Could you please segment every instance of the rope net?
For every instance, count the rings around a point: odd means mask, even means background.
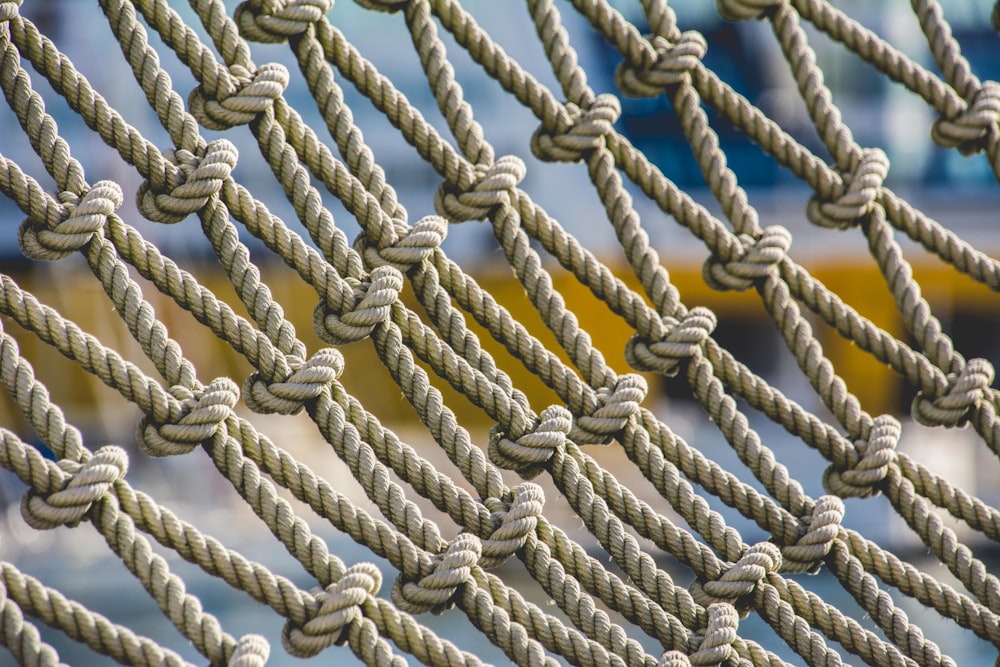
[[[376,20],[405,28],[440,115],[429,121],[331,20],[332,0],[192,0],[183,15],[164,0],[100,0],[110,34],[93,57],[124,60],[163,130],[141,133],[96,90],[16,0],[0,1],[0,86],[38,161],[0,160],[0,190],[24,212],[16,240],[27,259],[85,264],[105,295],[101,317],[119,316],[133,341],[109,345],[30,293],[12,268],[0,275],[2,382],[28,428],[0,426],[0,463],[21,481],[20,515],[35,530],[96,531],[180,634],[154,640],[100,615],[4,559],[0,564],[1,640],[19,664],[58,664],[47,626],[122,664],[189,664],[177,651],[189,644],[210,664],[254,666],[291,656],[354,655],[366,664],[478,665],[487,641],[517,665],[841,665],[955,665],[905,610],[923,606],[948,619],[949,628],[1000,648],[1000,589],[996,575],[959,535],[998,540],[1000,512],[896,448],[905,428],[932,426],[942,448],[961,426],[994,456],[1000,445],[999,402],[989,361],[961,355],[921,291],[907,255],[924,254],[994,292],[1000,287],[1000,264],[886,187],[889,160],[883,150],[858,145],[824,82],[812,42],[828,37],[925,102],[937,118],[926,131],[937,144],[983,160],[1000,177],[1000,84],[976,78],[936,1],[913,0],[912,7],[937,66],[931,72],[824,0],[717,0],[717,11],[729,22],[760,21],[784,59],[819,141],[810,150],[702,62],[710,43],[681,24],[665,0],[641,1],[642,28],[602,0],[527,0],[526,8],[552,71],[536,75],[509,56],[458,0],[357,0]],[[879,275],[906,328],[903,341],[851,307],[795,259],[787,227],[764,224],[721,149],[715,121],[723,118],[810,189],[802,216],[820,241],[859,235]],[[529,149],[540,162],[574,163],[600,201],[587,225],[609,222],[628,268],[618,276],[528,193],[525,160],[496,152],[458,82],[450,59],[462,55],[538,119]],[[752,370],[716,340],[714,310],[688,306],[647,233],[636,199],[696,240],[708,288],[747,294],[767,314],[818,401],[814,411]],[[283,575],[180,517],[129,480],[128,465],[168,466],[149,457],[201,457],[260,518],[240,531],[269,531],[298,567]],[[141,412],[132,442],[96,443],[67,420],[31,363],[52,355],[52,348]],[[713,201],[701,204],[667,178],[620,130],[621,97],[669,99]],[[450,228],[467,221],[489,232],[546,331],[530,330],[440,247]],[[440,185],[424,194],[428,216],[409,215],[354,120],[374,107],[434,171]],[[867,409],[824,352],[813,328],[833,331],[913,389],[912,422]],[[360,348],[373,351],[443,457],[385,428],[340,379]],[[675,376],[732,449],[744,470],[739,477],[671,429],[671,409],[652,411],[648,381]],[[280,649],[254,633],[231,634],[184,584],[194,568],[270,608],[282,632]],[[363,490],[367,506],[312,469],[258,425],[304,413]],[[844,523],[846,498],[851,512],[885,501],[941,566],[924,572]],[[84,122],[118,172],[142,179],[131,211],[120,178],[88,181],[84,155],[62,137],[42,98]],[[620,56],[615,93],[592,89],[560,12],[578,14]],[[144,221],[201,231],[231,294],[150,243],[157,227]],[[249,375],[205,378],[179,341],[197,327],[209,332],[253,368]],[[826,460],[813,479],[796,481],[755,427],[769,421]],[[239,172],[247,162],[269,167],[293,213],[274,215]],[[580,321],[597,331],[611,318],[629,327],[623,357],[633,372],[616,372]],[[344,561],[322,527],[331,526],[389,565]],[[291,85],[309,91],[330,134],[324,139],[289,102]],[[809,590],[809,575],[822,571],[853,598],[854,612]],[[479,634],[464,650],[428,614],[466,617]],[[567,275],[603,305],[599,314],[557,290],[553,275]],[[313,295],[280,303],[268,280],[289,273]],[[160,63],[171,50],[197,83],[181,91]],[[511,379],[530,373],[549,388],[550,401],[539,405]],[[483,439],[463,427],[464,400],[493,425]],[[238,152],[228,137],[241,134],[259,146],[259,156]],[[287,49],[298,69],[255,61]],[[315,333],[299,333],[289,317],[305,308]],[[750,639],[744,631],[756,619],[770,629],[770,640]],[[600,457],[611,448],[627,461],[612,474]],[[573,511],[571,522],[555,522],[554,494]],[[371,103],[363,110],[344,101],[347,84]],[[530,577],[549,604],[521,594]],[[575,537],[581,521],[592,542]],[[350,239],[341,217],[360,230]]]

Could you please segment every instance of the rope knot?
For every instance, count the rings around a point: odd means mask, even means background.
[[[691,663],[690,660],[686,654],[678,650],[668,650],[662,654],[657,663],[657,667],[691,667]]]
[[[499,467],[515,471],[525,479],[529,479],[540,473],[555,451],[564,447],[567,435],[572,427],[572,415],[564,406],[552,405],[542,411],[534,428],[519,437],[511,439],[496,427],[491,432],[488,454],[491,460]]]
[[[829,492],[842,498],[851,497],[866,498],[880,493],[878,486],[888,475],[889,467],[895,459],[895,453],[901,434],[901,425],[898,420],[889,415],[880,415],[875,418],[867,441],[859,441],[855,442],[860,458],[847,469],[839,470],[833,466],[828,467],[824,474],[823,481],[824,488]]]
[[[716,0],[718,13],[725,19],[731,21],[754,20],[764,18],[768,10],[772,7],[778,4],[778,0]]]
[[[314,312],[313,323],[316,333],[324,342],[334,345],[343,345],[362,340],[371,334],[377,325],[389,319],[392,305],[398,298],[404,284],[402,273],[390,266],[382,266],[374,268],[365,280],[360,281],[347,277],[346,282],[351,286],[351,290],[342,290],[338,302],[332,302],[333,294],[318,305]]]
[[[543,513],[545,498],[542,487],[530,482],[525,482],[511,489],[509,503],[497,498],[488,498],[483,502],[491,512],[491,517],[496,527],[488,538],[482,541],[482,554],[479,563],[485,569],[496,567],[502,564],[524,546],[529,535],[536,530],[538,518]]]
[[[168,423],[155,423],[148,415],[140,421],[137,431],[137,441],[141,450],[149,455],[159,457],[186,454],[202,443],[213,438],[218,429],[231,414],[239,399],[239,387],[228,377],[219,377],[201,390],[194,392],[185,387],[175,385],[169,391],[181,404],[180,413]]]
[[[270,646],[266,639],[260,635],[254,634],[246,634],[240,638],[232,655],[226,667],[264,667],[270,654]]]
[[[452,539],[444,553],[435,557],[432,572],[416,582],[405,580],[401,574],[396,580],[391,590],[392,601],[403,611],[414,614],[429,612],[439,614],[453,606],[453,599],[461,585],[472,577],[472,568],[478,563],[482,550],[482,546],[478,537],[469,533],[463,533]]]
[[[615,72],[616,85],[628,97],[652,97],[663,93],[666,88],[676,85],[689,78],[689,71],[699,65],[707,50],[707,43],[701,33],[694,31],[684,31],[675,44],[658,35],[649,40],[657,55],[651,63],[644,65],[636,65],[627,60],[620,63]]]
[[[258,414],[272,414],[293,415],[299,413],[304,407],[306,402],[318,398],[325,388],[341,376],[344,368],[344,358],[338,350],[331,348],[325,348],[318,351],[306,361],[296,357],[289,357],[288,361],[292,371],[285,379],[268,383],[263,379],[258,370],[251,374],[244,383],[243,392],[246,406]]]
[[[355,248],[363,254],[366,264],[373,267],[388,265],[405,274],[413,267],[429,259],[447,236],[448,221],[438,215],[428,215],[417,222],[393,243],[380,249],[367,245],[365,234],[359,235],[355,243]]]
[[[438,213],[451,221],[458,222],[473,220],[484,220],[494,208],[510,201],[511,193],[526,175],[526,167],[523,161],[515,156],[502,156],[491,166],[479,165],[474,166],[476,176],[473,182],[464,190],[458,189],[447,183],[441,184],[435,195],[435,207]]]
[[[570,439],[579,444],[607,444],[618,434],[624,430],[630,417],[638,414],[648,392],[648,384],[641,375],[629,373],[619,377],[613,389],[602,387],[596,390],[597,406],[588,413],[575,418],[572,430],[569,435]]]
[[[972,103],[963,111],[953,118],[939,118],[932,126],[932,138],[938,145],[949,148],[956,148],[964,154],[970,154],[985,150],[990,133],[1000,122],[1000,83],[993,81],[986,81],[976,95]]]
[[[19,14],[19,9],[23,0],[3,0],[0,4],[0,22],[7,22],[15,19]]]
[[[702,581],[696,580],[691,586],[691,592],[696,602],[706,607],[714,603],[722,602],[731,604],[743,615],[748,608],[748,597],[768,574],[778,572],[782,564],[781,552],[778,546],[769,542],[763,542],[754,545],[733,565],[722,570],[721,574],[714,580]]]
[[[35,260],[56,260],[61,259],[84,247],[94,235],[101,233],[108,218],[121,206],[124,197],[120,186],[112,181],[99,181],[81,197],[71,192],[64,192],[59,195],[65,214],[60,221],[50,228],[42,222],[29,217],[23,221],[18,231],[18,243],[25,257]]]
[[[264,43],[282,43],[290,37],[304,33],[312,24],[321,20],[333,8],[334,0],[245,0],[235,9],[234,20],[242,37],[249,40]]]
[[[736,650],[733,644],[737,640],[740,615],[739,611],[730,604],[714,603],[707,606],[708,622],[705,631],[698,638],[698,648],[690,655],[689,664],[693,667],[712,667],[720,665],[737,656]]]
[[[729,261],[725,261],[715,255],[710,256],[703,266],[703,279],[712,288],[721,291],[729,290],[742,291],[753,287],[755,281],[769,275],[785,257],[791,243],[791,233],[783,226],[770,226],[763,229],[760,238],[755,241],[748,235],[738,236],[743,249]]]
[[[220,89],[215,97],[208,96],[202,84],[194,88],[188,98],[189,109],[200,125],[211,130],[226,130],[238,125],[248,124],[260,114],[271,108],[275,100],[281,97],[289,82],[289,72],[285,66],[275,63],[268,63],[252,72],[241,66],[235,65],[229,68],[233,83],[224,90]]]
[[[137,204],[140,211],[147,219],[166,224],[174,224],[203,209],[211,198],[219,193],[223,184],[237,164],[238,154],[236,147],[228,140],[218,139],[207,144],[203,156],[198,156],[184,149],[163,152],[165,159],[178,167],[168,180],[164,191],[155,191],[148,180],[141,185],[137,197]]]
[[[60,460],[58,466],[67,475],[57,489],[44,491],[31,489],[22,498],[20,510],[27,524],[38,530],[54,529],[60,526],[74,527],[85,518],[92,505],[108,494],[113,484],[125,477],[128,469],[128,455],[121,447],[110,445],[101,448],[88,460],[82,463],[69,460]]]
[[[841,229],[846,229],[859,224],[864,217],[869,214],[876,203],[889,167],[889,159],[880,148],[865,150],[862,157],[848,181],[846,190],[831,201],[824,201],[815,196],[811,197],[807,206],[807,216],[811,222],[821,227]]]
[[[584,159],[588,153],[603,145],[604,137],[613,131],[613,126],[621,114],[621,106],[617,97],[609,94],[600,94],[587,108],[583,109],[573,103],[567,103],[565,107],[569,122],[557,122],[556,128],[549,130],[544,124],[535,131],[531,138],[531,149],[534,155],[544,161],[578,162]]]
[[[299,658],[313,657],[332,645],[345,641],[349,625],[362,619],[362,605],[372,596],[376,595],[381,585],[382,577],[378,567],[371,563],[363,562],[348,567],[342,577],[316,596],[317,607],[310,610],[311,618],[300,624],[288,620],[282,630],[282,643],[288,653]]]
[[[994,367],[987,359],[975,358],[968,361],[959,374],[948,374],[949,384],[946,394],[936,397],[929,397],[920,392],[914,399],[911,410],[914,420],[926,426],[946,426],[951,427],[964,425],[968,419],[970,412],[986,399],[985,395],[994,379]]]
[[[782,547],[782,572],[797,573],[807,572],[811,574],[817,573],[838,536],[845,511],[844,503],[838,496],[824,495],[817,500],[804,533],[794,544]]]
[[[658,340],[651,341],[639,334],[634,334],[626,344],[625,353],[627,363],[633,368],[641,372],[655,372],[668,376],[676,375],[682,362],[696,354],[703,344],[711,335],[717,324],[716,316],[710,309],[699,306],[691,309],[678,320],[671,317],[663,318],[664,335]]]

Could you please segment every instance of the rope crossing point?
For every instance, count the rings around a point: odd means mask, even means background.
[[[605,0],[511,2],[534,26],[548,72],[529,71],[457,0],[357,0],[368,20],[403,29],[438,108],[418,110],[341,29],[332,0],[193,0],[183,13],[164,0],[104,0],[96,10],[108,27],[105,58],[123,58],[161,128],[147,137],[92,84],[17,0],[0,2],[0,88],[36,159],[19,165],[14,144],[0,138],[0,193],[24,214],[11,241],[29,261],[84,266],[133,341],[102,340],[66,315],[76,284],[55,305],[42,302],[13,271],[0,265],[0,383],[24,419],[0,426],[0,457],[26,525],[38,531],[95,531],[180,636],[173,647],[141,635],[19,570],[0,547],[0,642],[18,664],[62,664],[49,638],[59,635],[126,665],[186,665],[185,649],[212,665],[260,667],[280,657],[353,656],[367,665],[481,665],[486,641],[513,665],[646,666],[956,665],[904,609],[922,604],[990,651],[1000,648],[1000,581],[987,560],[960,539],[1000,540],[1000,510],[910,457],[900,443],[916,428],[934,428],[943,443],[964,427],[990,456],[1000,453],[994,364],[958,349],[913,274],[913,249],[988,290],[1000,291],[1000,262],[894,193],[888,155],[855,139],[824,80],[814,41],[831,38],[930,109],[925,141],[984,163],[1000,181],[1000,82],[978,79],[938,2],[914,0],[911,6],[934,65],[919,64],[825,0],[718,0],[716,10],[725,22],[759,21],[783,59],[817,141],[803,146],[710,67],[711,40],[684,25],[665,0],[641,0],[629,16]],[[726,159],[716,127],[720,117],[810,189],[799,215],[818,240],[854,237],[877,273],[906,330],[905,342],[877,325],[808,272],[785,225],[765,224]],[[702,305],[690,307],[646,231],[663,221],[689,234],[707,288],[757,300],[814,393],[809,399],[786,395],[720,344],[718,313]],[[128,473],[196,456],[249,506],[301,571],[286,577],[173,513]],[[715,205],[711,211],[669,179],[622,132],[625,97],[669,101]],[[35,356],[55,352],[101,381],[136,426],[133,441],[102,444],[70,423],[45,384],[60,382]],[[531,192],[530,169],[569,169],[588,181],[600,205],[582,225],[610,224],[630,275],[622,279],[573,236],[575,221],[554,219]],[[341,382],[362,346],[372,352],[450,464],[450,476],[389,428]],[[445,240],[458,222],[487,229],[545,332],[533,331],[448,254]],[[498,152],[456,78],[456,54],[536,117],[519,148],[543,164]],[[355,121],[362,114],[380,114],[438,179],[422,194],[427,216],[410,216]],[[873,413],[824,350],[819,329],[841,337],[914,390],[910,415]],[[162,552],[172,552],[271,614],[280,645],[232,627],[205,608]],[[378,512],[370,512],[263,432],[259,421],[293,417],[309,421]],[[671,411],[654,410],[660,375],[682,384],[746,469],[731,473],[670,429]],[[882,501],[950,574],[946,582],[849,527],[849,516]],[[143,236],[131,216],[184,229],[219,260],[211,276],[192,271]],[[88,151],[65,139],[49,110],[54,99],[112,155],[115,169],[142,184],[131,194],[117,180],[87,180]],[[827,460],[812,480],[796,480],[754,426],[766,418]],[[621,58],[605,90],[595,91],[580,64],[581,37],[563,23],[571,13]],[[180,343],[195,329],[216,338],[240,361],[241,377],[206,378]],[[630,333],[622,350],[598,349],[591,334],[603,326],[553,276],[575,279]],[[296,220],[273,214],[240,167],[270,168]],[[813,592],[804,577],[821,572],[837,582],[865,616],[858,620]],[[389,566],[350,561],[322,536],[329,525]],[[273,255],[311,297],[283,301],[264,254]],[[458,418],[470,406],[493,426],[482,444]],[[175,56],[196,82],[185,89],[162,68],[160,55]],[[477,638],[472,645],[428,622],[428,614],[444,615]],[[294,103],[309,92],[326,128],[308,126]],[[530,373],[551,391],[538,405],[516,382]],[[511,582],[533,579],[554,608],[538,604]],[[299,335],[291,319],[309,307],[314,337]],[[362,110],[344,102],[347,85],[371,102]],[[752,615],[770,629],[767,641],[745,630]],[[614,471],[600,462],[610,447],[628,466]],[[335,198],[361,231],[348,239]],[[569,527],[557,520],[554,496],[575,515]],[[212,291],[223,275],[239,304]],[[282,48],[296,68],[262,60]],[[690,586],[677,583],[667,561],[686,569]],[[235,138],[249,138],[260,151],[237,151]],[[726,519],[739,514],[753,545]],[[639,218],[638,197],[660,214]],[[633,490],[641,475],[656,500]],[[510,353],[497,359],[487,337]]]

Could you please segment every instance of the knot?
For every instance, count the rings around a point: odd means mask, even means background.
[[[691,654],[689,659],[691,667],[712,667],[722,664],[737,656],[733,643],[738,639],[738,630],[740,615],[736,608],[729,604],[715,603],[708,606],[708,621],[706,629],[699,642],[697,650]]]
[[[270,654],[270,646],[266,639],[260,635],[254,634],[246,634],[240,638],[233,653],[228,662],[227,667],[264,667]]]
[[[563,447],[567,436],[572,427],[572,415],[565,407],[554,405],[546,408],[542,411],[534,428],[512,440],[504,433],[495,427],[491,432],[488,454],[491,460],[499,467],[515,471],[525,479],[530,479],[538,474],[555,451]]]
[[[479,538],[469,533],[462,533],[450,542],[445,552],[435,558],[432,572],[417,582],[405,581],[401,575],[395,581],[391,591],[392,601],[403,611],[414,614],[429,612],[439,614],[453,606],[453,598],[462,584],[471,578],[471,569],[478,563],[482,548]]]
[[[371,563],[362,562],[348,567],[341,578],[316,596],[318,608],[311,610],[311,617],[300,625],[290,620],[286,622],[282,630],[282,643],[288,653],[299,658],[313,657],[332,645],[342,642],[346,637],[348,626],[362,618],[361,606],[372,596],[376,595],[381,585],[382,577],[378,567]]]
[[[751,546],[737,563],[723,570],[720,576],[714,580],[704,581],[695,581],[691,586],[691,591],[695,601],[706,607],[717,602],[725,602],[735,606],[742,615],[750,607],[748,597],[768,574],[777,572],[781,566],[782,561],[780,548],[773,543],[763,542]]]
[[[510,194],[525,177],[526,167],[523,161],[515,156],[503,156],[490,166],[478,165],[474,166],[476,178],[463,192],[447,183],[441,185],[435,195],[435,208],[439,214],[454,222],[486,219],[494,208],[510,201]]]
[[[267,383],[260,375],[259,370],[252,373],[244,383],[243,392],[246,406],[258,414],[271,414],[294,415],[302,410],[306,402],[317,398],[327,386],[340,377],[344,368],[344,358],[338,350],[331,348],[325,348],[318,351],[308,360],[304,362],[296,357],[289,357],[288,361],[292,371],[284,380]]]
[[[764,18],[768,10],[775,5],[779,4],[779,0],[716,0],[717,8],[720,15],[725,19],[731,21],[754,20]]]
[[[532,134],[531,149],[534,155],[544,161],[578,162],[584,159],[588,153],[603,145],[604,137],[613,131],[613,126],[621,114],[621,104],[616,96],[608,94],[600,94],[585,110],[570,102],[565,105],[568,121],[558,123],[552,131],[548,130],[544,124]]]
[[[50,228],[30,217],[24,220],[18,230],[18,243],[25,257],[35,260],[59,260],[84,247],[95,234],[100,234],[107,220],[123,203],[123,194],[119,185],[112,181],[99,181],[81,197],[72,192],[62,192],[59,197],[66,215],[62,220]]]
[[[181,403],[180,415],[170,423],[155,423],[148,415],[140,421],[137,431],[137,441],[140,449],[148,455],[162,457],[189,453],[200,444],[214,437],[217,430],[231,414],[239,399],[239,387],[227,377],[221,377],[214,380],[203,389],[196,392],[181,386],[170,387],[169,393]]]
[[[971,411],[980,404],[994,379],[994,369],[991,363],[985,359],[977,358],[968,361],[959,374],[948,374],[949,385],[945,395],[937,397],[929,397],[920,392],[914,399],[911,410],[914,420],[926,426],[957,426],[964,425]]]
[[[985,149],[990,133],[1000,120],[1000,83],[993,81],[985,81],[972,102],[966,109],[953,118],[939,118],[932,126],[932,138],[938,145],[949,148],[957,148],[962,153],[968,155]]]
[[[248,124],[260,114],[271,108],[275,100],[281,97],[289,82],[289,73],[285,66],[275,63],[270,63],[262,66],[252,73],[244,67],[237,65],[231,66],[229,70],[234,81],[227,91],[220,90],[216,98],[207,96],[202,84],[194,88],[188,98],[188,104],[191,113],[203,127],[212,130],[225,130],[238,125]]]
[[[624,430],[630,416],[637,415],[648,392],[648,385],[642,376],[630,373],[619,377],[613,389],[602,387],[596,390],[597,406],[588,414],[575,417],[572,431],[569,435],[570,439],[579,444],[608,444],[611,439]]]
[[[484,568],[498,567],[525,545],[529,535],[536,530],[538,517],[543,514],[545,498],[541,487],[533,483],[525,482],[511,489],[510,494],[512,498],[509,504],[497,498],[488,498],[483,502],[491,512],[491,517],[496,527],[488,538],[482,541],[482,554],[479,564]]]
[[[626,344],[625,353],[627,363],[633,368],[641,372],[656,372],[666,376],[673,376],[677,374],[681,362],[695,355],[714,330],[717,324],[716,316],[710,309],[698,306],[683,315],[679,321],[669,316],[663,319],[665,334],[660,340],[652,342],[638,334],[633,335]]]
[[[831,201],[822,201],[814,195],[807,204],[807,218],[818,226],[829,228],[846,229],[859,224],[870,212],[876,203],[889,168],[889,160],[882,149],[866,149],[848,182],[846,191]]]
[[[390,317],[391,306],[398,298],[403,286],[403,275],[392,266],[381,266],[375,268],[364,282],[349,277],[345,280],[351,285],[352,289],[342,291],[340,303],[321,302],[314,311],[313,323],[316,333],[323,341],[333,345],[341,345],[362,340],[370,334],[376,326]]]
[[[163,192],[153,190],[149,181],[145,181],[138,191],[137,204],[142,215],[151,220],[167,224],[174,224],[199,211],[221,190],[223,184],[237,164],[238,152],[232,143],[224,138],[210,142],[206,147],[204,155],[200,157],[184,149],[163,152],[165,159],[177,166]]]
[[[241,35],[246,39],[262,43],[282,43],[290,37],[304,33],[312,24],[321,20],[333,8],[334,0],[244,0],[235,10],[234,19]]]
[[[783,226],[770,226],[763,229],[760,238],[755,241],[748,235],[738,236],[744,250],[728,262],[714,255],[708,258],[703,266],[703,279],[712,288],[721,291],[730,290],[743,291],[752,287],[755,281],[768,276],[785,257],[791,243],[791,233]]]
[[[22,4],[22,0],[3,0],[0,4],[0,22],[7,22],[13,20],[19,16],[19,8]]]
[[[638,67],[626,60],[619,64],[615,72],[616,85],[628,97],[652,97],[663,93],[666,88],[676,85],[689,78],[689,71],[698,66],[707,51],[707,44],[704,37],[698,31],[684,31],[675,44],[658,35],[649,40],[656,53],[656,58],[648,65]]]
[[[857,441],[855,444],[860,457],[849,469],[839,470],[830,465],[824,473],[823,486],[829,492],[842,498],[851,497],[864,498],[879,494],[878,485],[886,478],[890,465],[895,459],[895,453],[901,434],[901,425],[897,419],[889,415],[880,415],[875,418],[867,441]]]
[[[406,7],[410,0],[355,0],[357,4],[367,9],[389,13],[394,13]]]
[[[838,496],[824,495],[817,500],[805,532],[794,544],[782,547],[782,572],[797,573],[807,572],[811,574],[817,573],[838,536],[845,511],[844,503]]]
[[[691,663],[690,660],[686,654],[678,650],[668,650],[662,654],[657,663],[657,667],[691,667]]]
[[[57,490],[45,493],[31,489],[22,498],[20,511],[27,524],[38,530],[53,529],[63,525],[73,527],[83,520],[93,504],[107,494],[115,482],[124,478],[128,469],[128,456],[122,448],[111,445],[100,448],[90,459],[83,463],[67,460],[59,461],[58,465],[68,476]]]
[[[368,266],[375,267],[388,265],[405,274],[413,267],[432,257],[434,252],[447,236],[448,221],[438,215],[430,215],[423,218],[390,245],[380,249],[365,245],[365,236],[361,233],[355,243],[355,248],[362,253]]]

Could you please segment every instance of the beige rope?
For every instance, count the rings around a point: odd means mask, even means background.
[[[830,328],[917,390],[911,417],[921,424],[953,429],[969,423],[990,451],[1000,451],[993,366],[958,351],[915,278],[898,230],[945,263],[996,291],[1000,264],[886,188],[889,160],[880,149],[858,145],[826,85],[805,21],[923,99],[937,115],[929,136],[941,146],[984,155],[1000,179],[1000,84],[977,79],[937,2],[912,2],[939,76],[822,0],[719,0],[726,21],[766,20],[827,155],[814,155],[702,63],[711,46],[660,0],[641,1],[648,34],[603,0],[574,0],[567,6],[623,56],[614,78],[621,95],[669,99],[721,217],[677,187],[615,128],[623,110],[618,96],[591,88],[559,9],[549,0],[525,3],[559,90],[551,90],[516,60],[455,0],[358,0],[404,28],[438,109],[419,111],[335,25],[331,0],[248,0],[229,10],[220,0],[192,0],[196,27],[163,0],[102,0],[99,8],[170,144],[159,148],[115,110],[13,1],[0,3],[0,87],[46,173],[41,175],[0,155],[0,191],[25,213],[17,243],[30,261],[67,261],[79,251],[138,347],[116,350],[32,294],[11,275],[0,274],[0,312],[25,335],[52,347],[140,411],[134,444],[97,446],[66,420],[13,335],[0,328],[0,382],[55,461],[46,459],[10,425],[0,425],[0,463],[23,484],[22,516],[38,530],[90,523],[185,639],[213,664],[263,665],[277,649],[255,634],[236,639],[191,595],[149,539],[278,614],[284,651],[305,658],[345,643],[364,664],[405,664],[404,652],[426,665],[482,664],[419,620],[425,612],[460,614],[518,665],[783,665],[778,654],[740,636],[740,619],[755,613],[808,665],[840,665],[846,652],[870,665],[955,665],[883,588],[912,598],[1000,649],[1000,582],[938,513],[938,507],[992,541],[1000,534],[999,511],[896,449],[906,427],[892,415],[870,414],[824,352],[816,327]],[[813,190],[803,213],[818,235],[861,233],[913,343],[901,341],[856,311],[799,264],[789,230],[765,224],[726,160],[705,106],[730,122]],[[634,276],[618,277],[522,188],[529,167],[518,155],[499,155],[454,75],[455,46],[539,120],[527,144],[541,162],[581,163]],[[703,279],[713,290],[746,292],[759,301],[828,415],[813,414],[715,342],[715,313],[685,303],[634,202],[640,194],[703,244]],[[318,587],[308,591],[179,517],[127,480],[128,465],[141,457],[201,456],[200,449]],[[125,664],[185,664],[177,653],[108,620],[1,561],[3,644],[20,664],[57,664],[59,658],[26,617],[34,618]],[[240,304],[232,305],[149,241],[119,213],[128,196],[115,180],[89,181],[35,86],[41,77],[141,181],[135,207],[150,222],[199,227]],[[437,212],[411,221],[345,102],[345,80],[370,102],[442,179],[426,200]],[[340,382],[352,347],[367,340],[406,401],[463,480],[454,479],[382,423]],[[441,249],[451,224],[484,221],[548,333],[532,331]],[[284,419],[304,412],[383,517],[375,517],[244,418],[243,408]],[[671,430],[668,415],[651,411],[647,376],[678,376],[755,480],[742,480]],[[953,587],[897,558],[872,539],[842,526],[846,511],[880,494],[958,582]],[[550,257],[633,331],[623,354],[636,373],[617,374],[548,270]],[[812,498],[767,445],[746,405],[828,459],[823,496]],[[314,291],[312,325],[323,346],[313,350],[289,319],[302,303],[278,303],[267,266],[253,262],[247,233]],[[188,326],[204,327],[249,364],[249,376],[205,381],[174,336]],[[250,134],[306,233],[273,214],[238,177],[242,156],[228,137]],[[384,573],[371,563],[345,563],[301,514],[302,504],[397,570],[388,596],[379,596]],[[798,582],[825,565],[881,631],[878,635]],[[592,555],[549,515],[542,483],[551,483],[614,566]],[[561,612],[551,614],[492,571],[514,556]],[[298,83],[313,96],[332,142],[329,146],[285,96]],[[485,444],[464,427],[445,383],[494,425]],[[150,32],[192,73],[196,87],[180,92],[162,67]],[[708,496],[739,512],[769,539],[748,545]],[[299,70],[253,60],[257,42],[287,46]],[[549,404],[534,405],[514,381],[525,370],[551,390]],[[620,447],[631,465],[617,476],[602,465],[591,446]],[[351,241],[323,198],[337,198],[362,231]],[[661,497],[652,503],[626,484],[637,471]],[[156,311],[169,300],[194,317],[180,326]],[[667,553],[694,576],[686,587],[657,558]],[[483,344],[487,334],[523,368],[515,371]],[[534,480],[508,487],[503,470]],[[424,113],[441,115],[448,137]],[[660,644],[652,653],[639,632]]]

